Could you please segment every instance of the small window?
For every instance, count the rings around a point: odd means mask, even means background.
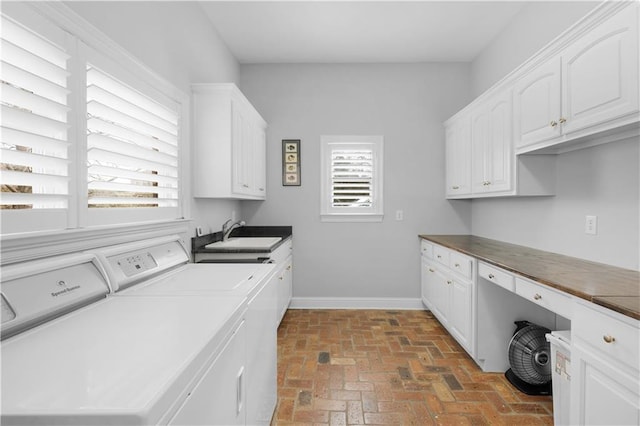
[[[331,135],[321,137],[321,171],[322,175],[321,184],[321,220],[329,222],[378,222],[383,220],[383,137],[378,135],[372,136],[335,136]]]

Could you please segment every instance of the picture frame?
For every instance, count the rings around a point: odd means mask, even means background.
[[[286,140],[282,140],[282,186],[301,186],[300,153],[300,140],[284,139]]]

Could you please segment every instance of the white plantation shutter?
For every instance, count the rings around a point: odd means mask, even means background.
[[[1,174],[2,192],[1,201],[2,209],[67,209],[69,204],[69,151],[68,94],[67,83],[69,74],[67,66],[68,55],[63,48],[2,15],[0,80],[1,122]]]
[[[335,208],[371,208],[373,197],[373,149],[335,149],[331,151],[331,206]]]
[[[90,208],[136,208],[140,207],[177,208],[179,195],[178,184],[178,113],[105,73],[92,65],[87,66],[87,126],[88,204]]]
[[[321,202],[321,220],[326,221],[381,221],[383,213],[383,199],[382,195],[383,185],[383,136],[322,136],[321,145],[322,171],[321,188],[322,195]]]

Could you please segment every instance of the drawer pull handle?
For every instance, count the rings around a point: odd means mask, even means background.
[[[541,295],[536,293],[534,296],[535,301],[536,300],[540,300],[542,297]]]
[[[283,280],[283,276],[281,276],[280,275],[279,280]]]
[[[615,342],[615,337],[614,337],[610,335],[607,335],[603,336],[604,343],[605,342],[609,344]]]
[[[496,277],[492,274],[488,274],[488,278],[490,279],[494,279]]]
[[[454,265],[457,269],[458,267],[459,269],[460,265],[459,263],[455,263]]]
[[[431,268],[429,268],[429,271],[433,273],[434,271],[435,273],[435,270]]]
[[[443,257],[441,255],[437,255],[437,258],[440,259]]]
[[[451,280],[447,280],[447,284],[452,284],[452,281]]]
[[[456,186],[452,186],[452,189],[456,190],[459,189],[459,186],[455,185]]]
[[[291,265],[287,266],[286,270],[288,271],[291,270]]]

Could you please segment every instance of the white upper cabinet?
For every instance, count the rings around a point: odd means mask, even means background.
[[[193,106],[193,130],[194,134],[193,155],[193,197],[212,198],[227,198],[260,200],[266,198],[266,123],[235,85],[229,84],[198,84],[192,86]]]
[[[465,198],[524,195],[552,195],[555,187],[555,154],[595,145],[636,137],[640,134],[639,51],[638,28],[640,2],[604,2],[560,36],[446,122],[446,198]]]
[[[471,134],[470,136],[471,126],[469,117],[464,117],[452,123],[446,127],[446,194],[448,198],[456,198],[471,195]]]
[[[516,82],[514,90],[515,128],[514,142],[518,154],[542,148],[552,147],[577,138],[602,132],[637,121],[639,96],[638,91],[638,19],[637,4],[618,11],[611,17],[585,32],[559,53],[532,71],[524,75]]]

